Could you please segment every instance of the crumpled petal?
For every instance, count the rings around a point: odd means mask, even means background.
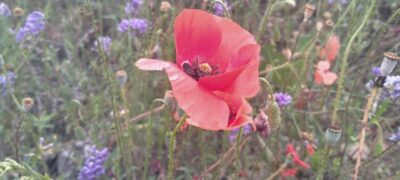
[[[186,120],[190,124],[208,130],[221,130],[226,128],[229,120],[229,109],[227,103],[222,100],[212,93],[199,86],[199,83],[186,74],[175,65],[165,61],[150,59],[140,59],[136,64],[137,67],[144,70],[161,70],[163,67],[166,71],[171,84],[173,93],[179,105],[186,113],[190,117]]]

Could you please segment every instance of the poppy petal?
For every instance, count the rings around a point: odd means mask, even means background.
[[[288,168],[284,170],[281,174],[281,176],[286,177],[290,177],[288,176],[293,177],[297,174],[297,169],[295,168]]]
[[[319,85],[320,84],[324,83],[323,82],[322,74],[325,73],[323,71],[319,70],[315,70],[314,75],[314,82]]]
[[[257,44],[254,37],[246,30],[242,28],[242,27],[231,20],[217,16],[213,16],[222,32],[222,37],[221,42],[217,50],[212,57],[211,61],[216,62],[221,69],[221,70],[225,70],[231,60],[239,51],[243,47],[249,45],[253,45]]]
[[[155,70],[159,71],[163,70],[168,67],[174,65],[171,62],[154,59],[140,58],[135,64],[139,69],[143,70],[147,70],[147,71],[151,70]]]
[[[333,62],[335,59],[339,51],[340,47],[340,40],[338,36],[337,35],[333,35],[329,37],[325,46],[327,58],[328,58],[329,62]]]
[[[324,73],[322,77],[323,79],[323,83],[326,85],[332,85],[337,79],[337,75],[335,73],[331,72],[327,72],[325,73]]]
[[[186,113],[190,117],[186,120],[190,124],[208,130],[218,130],[225,129],[227,126],[229,118],[229,109],[227,103],[226,103],[210,92],[200,87],[198,83],[172,63],[165,61],[150,59],[140,59],[134,64],[142,70],[160,70],[165,69],[172,86],[173,93],[179,105]]]
[[[258,76],[259,74],[258,70],[259,66],[259,53],[260,49],[259,45],[250,45],[241,49],[240,53],[243,52],[247,51],[256,47],[252,58],[253,58],[250,62],[250,63],[236,79],[236,80],[225,89],[222,91],[232,94],[248,98],[256,95],[260,89],[259,78]]]
[[[218,130],[225,129],[227,126],[229,118],[229,109],[227,104],[209,91],[204,89],[193,79],[177,67],[178,66],[173,65],[166,68],[167,73],[172,86],[173,93],[177,101],[179,106],[184,110],[189,117],[187,121],[191,125],[199,127],[203,129],[212,130]]]
[[[329,62],[327,61],[320,61],[317,63],[317,67],[315,67],[319,70],[325,71],[330,69],[330,65],[331,66]]]
[[[212,15],[204,11],[198,10],[188,9],[184,9],[177,17],[174,24],[176,49],[176,64],[180,65],[182,62],[187,60],[191,62],[194,58],[200,58],[209,59],[211,55],[215,52],[219,45],[221,41],[221,31]]]
[[[199,80],[199,83],[204,87],[212,91],[216,90],[226,92],[230,92],[231,94],[248,97],[253,96],[254,92],[252,91],[258,91],[257,87],[253,86],[259,86],[258,81],[258,63],[259,49],[260,49],[258,45],[249,45],[241,48],[236,56],[232,60],[228,66],[227,71],[225,73],[213,76],[204,77]],[[240,81],[242,82],[237,82],[238,84],[243,83],[247,84],[246,87],[241,86],[240,91],[232,91],[233,87],[229,87],[235,85],[236,81]],[[253,71],[246,71],[245,72],[246,68],[251,68]],[[245,89],[249,89],[246,93]],[[242,76],[241,79],[237,77]],[[227,90],[224,89],[227,88]]]

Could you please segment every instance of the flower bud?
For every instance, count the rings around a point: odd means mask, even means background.
[[[325,135],[326,141],[331,145],[333,145],[337,143],[340,138],[341,134],[342,131],[340,127],[336,126],[332,126],[328,128],[327,129]]]
[[[176,100],[174,96],[173,95],[172,91],[166,91],[164,97],[164,99],[163,99],[166,106],[171,112],[176,112],[176,111],[178,107],[177,101]]]
[[[29,112],[32,108],[34,104],[34,100],[32,98],[28,97],[24,98],[22,100],[22,105],[23,109],[25,112]]]
[[[334,23],[332,20],[326,20],[325,23],[326,26],[330,28],[333,28],[335,24]]]
[[[275,129],[280,125],[281,119],[281,113],[279,105],[276,101],[272,100],[270,100],[266,108],[266,110],[268,118],[271,128],[271,129]]]
[[[127,81],[127,72],[123,70],[119,70],[118,72],[117,70],[115,77],[116,75],[116,80],[119,82],[120,86],[124,86]]]
[[[255,118],[255,123],[256,131],[261,133],[264,137],[268,137],[271,132],[271,126],[268,120],[268,116],[261,110],[257,116]]]
[[[384,58],[382,63],[380,67],[382,77],[383,76],[388,76],[394,70],[396,66],[398,61],[400,61],[400,57],[394,53],[392,52],[385,52],[384,54]]]

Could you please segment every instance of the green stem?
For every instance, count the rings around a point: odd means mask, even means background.
[[[331,124],[335,126],[337,119],[337,111],[340,105],[340,101],[342,94],[344,90],[344,82],[346,77],[347,77],[346,73],[347,73],[348,60],[351,52],[353,43],[364,27],[369,18],[372,14],[374,11],[376,4],[376,0],[372,0],[369,8],[360,25],[357,29],[353,34],[350,39],[345,50],[343,60],[342,58],[340,70],[340,75],[338,80],[338,84],[336,96],[334,102]]]
[[[258,29],[258,31],[256,35],[256,41],[259,42],[260,42],[261,37],[265,29],[265,27],[267,23],[272,12],[272,8],[273,4],[272,6],[273,1],[271,0],[270,2],[269,0],[265,11],[264,10],[264,14],[261,21],[260,22]]]
[[[182,125],[184,124],[186,117],[186,115],[185,114],[177,124],[174,129],[171,133],[170,137],[169,146],[168,167],[168,171],[167,180],[174,180],[174,162],[175,164],[174,158],[175,140],[177,132]]]

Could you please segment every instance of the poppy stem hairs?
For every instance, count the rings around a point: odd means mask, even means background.
[[[169,147],[168,170],[167,180],[173,180],[174,178],[174,163],[175,165],[174,158],[175,140],[177,132],[182,125],[183,125],[186,119],[186,115],[184,115],[180,121],[177,124],[172,132],[171,131],[169,142]]]

